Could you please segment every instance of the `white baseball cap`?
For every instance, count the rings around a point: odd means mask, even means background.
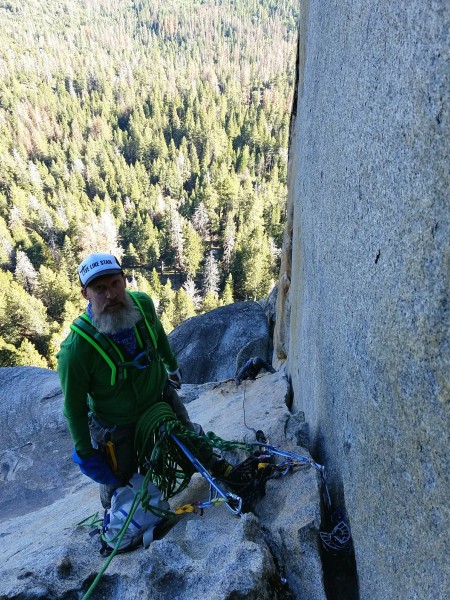
[[[78,273],[82,287],[85,288],[97,277],[122,273],[122,269],[118,261],[113,255],[102,253],[94,253],[86,257],[80,264],[78,268]]]

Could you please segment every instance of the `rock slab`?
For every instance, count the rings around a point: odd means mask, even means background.
[[[163,539],[153,542],[147,551],[142,548],[114,557],[91,598],[126,598],[130,600],[196,600],[204,596],[214,600],[284,600],[288,598],[302,600],[325,600],[323,577],[318,548],[318,532],[320,517],[318,482],[315,471],[307,469],[268,483],[266,495],[256,504],[254,512],[237,517],[222,506],[205,509],[203,516],[195,513],[183,516]],[[2,508],[9,507],[9,513],[0,512],[0,600],[68,600],[83,597],[105,562],[88,534],[89,528],[75,526],[83,520],[102,516],[97,485],[81,475],[70,459],[71,443],[61,415],[62,399],[56,373],[42,369],[0,369],[2,418],[0,422],[2,445],[1,452],[17,453],[21,444],[34,440],[28,454],[28,463],[14,470],[14,475],[2,479]],[[296,444],[297,421],[287,409],[288,383],[281,373],[260,375],[256,380],[237,387],[233,380],[200,386],[196,393],[191,385],[186,388],[191,418],[225,439],[254,439],[254,429],[263,429],[271,442],[306,456],[306,450]],[[184,492],[170,500],[173,508],[209,498],[209,486],[198,474]],[[14,502],[11,491],[15,485],[31,491],[28,502]],[[28,414],[29,422],[22,432],[20,415]],[[46,441],[53,444],[51,452],[41,452]],[[8,420],[9,433],[3,430],[8,412],[15,412]],[[52,477],[59,482],[52,490],[46,489]],[[7,401],[14,389],[14,411]],[[230,452],[229,461],[240,461],[240,456]],[[288,582],[282,584],[281,572]]]

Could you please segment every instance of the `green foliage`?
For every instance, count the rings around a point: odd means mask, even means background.
[[[208,312],[217,308],[221,305],[218,293],[214,291],[210,290],[205,294],[203,300],[201,310],[202,313]]]
[[[266,235],[260,233],[256,227],[250,234],[238,247],[233,273],[233,278],[236,283],[237,294],[253,300],[261,299],[268,295],[273,285],[273,280],[275,275],[270,241]]]
[[[161,293],[159,305],[159,310],[161,321],[167,333],[171,331],[174,327],[174,323],[176,322],[175,305],[175,296],[176,294],[172,287],[170,279],[168,279],[165,285],[161,289]]]
[[[199,269],[201,261],[203,257],[203,247],[202,240],[200,236],[189,222],[186,222],[183,227],[184,247],[185,256],[184,258],[185,270],[188,276],[194,277]]]
[[[201,275],[205,306],[264,294],[275,275],[277,252],[281,247],[286,190],[288,126],[293,94],[298,4],[295,0],[246,2],[167,0],[163,2],[70,2],[59,0],[17,2],[10,0],[0,14],[0,71],[0,284],[0,330],[9,358],[18,355],[23,339],[34,345],[52,368],[55,363],[54,355],[71,313],[81,307],[75,266],[91,251],[110,251],[134,272],[135,286],[152,291],[160,301],[159,314],[169,329],[193,308],[180,291],[178,300],[159,284],[155,269],[177,273],[177,285]],[[222,287],[227,274],[232,273],[236,284]],[[22,354],[32,356],[32,348],[25,343]],[[208,260],[213,249],[216,265]]]
[[[15,282],[11,274],[7,272],[0,272],[0,336],[9,342],[15,345],[19,345],[24,337],[32,341],[37,341],[48,335],[50,330],[46,309],[42,302],[37,298],[32,296],[25,291],[22,286]]]
[[[231,272],[227,277],[226,281],[222,295],[221,301],[222,305],[225,305],[230,304],[234,302],[233,297],[233,280]]]
[[[152,296],[156,306],[159,301],[157,296],[156,298],[152,288],[152,287],[145,275],[137,271],[134,275],[134,279],[136,291],[139,291],[146,293],[151,296]],[[135,291],[130,287],[132,285],[128,286],[131,291]]]
[[[17,366],[18,356],[18,351],[15,346],[6,342],[0,337],[0,367],[10,367]]]
[[[16,351],[15,366],[34,366],[44,368],[48,368],[47,362],[39,353],[33,344],[28,340],[24,339]]]
[[[151,293],[152,296],[157,298],[160,299],[162,295],[162,285],[161,283],[158,275],[155,268],[153,268],[152,272],[151,272],[149,281],[150,285]]]
[[[74,302],[66,301],[62,312],[61,323],[59,327],[54,328],[53,332],[50,338],[48,346],[48,357],[49,368],[56,369],[57,364],[56,355],[59,350],[61,342],[66,338],[70,331],[70,325],[72,322],[84,309],[81,305],[82,298],[80,293],[78,299]]]
[[[65,271],[60,271],[56,272],[42,265],[39,270],[36,295],[42,302],[46,306],[48,315],[54,320],[60,323],[63,323],[64,314],[63,310],[68,299],[75,303],[80,295],[79,290],[74,289]]]
[[[193,300],[187,293],[184,288],[180,287],[177,291],[175,297],[175,312],[173,325],[175,327],[185,320],[193,316],[195,316],[196,312],[195,308],[195,304]]]

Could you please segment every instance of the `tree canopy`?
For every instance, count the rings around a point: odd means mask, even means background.
[[[152,293],[165,326],[170,329],[186,317],[231,301],[266,296],[276,276],[285,214],[288,129],[293,93],[298,3],[293,0],[87,0],[7,0],[0,5],[0,365],[20,364],[55,365],[55,353],[73,318],[83,309],[76,273],[77,264],[89,251],[113,252],[130,274],[130,284]]]

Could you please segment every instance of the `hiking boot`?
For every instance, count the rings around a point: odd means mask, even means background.
[[[233,465],[232,465],[222,458],[223,459],[218,459],[215,463],[211,468],[211,474],[215,477],[221,478],[221,479],[225,478],[229,476],[233,469]]]

